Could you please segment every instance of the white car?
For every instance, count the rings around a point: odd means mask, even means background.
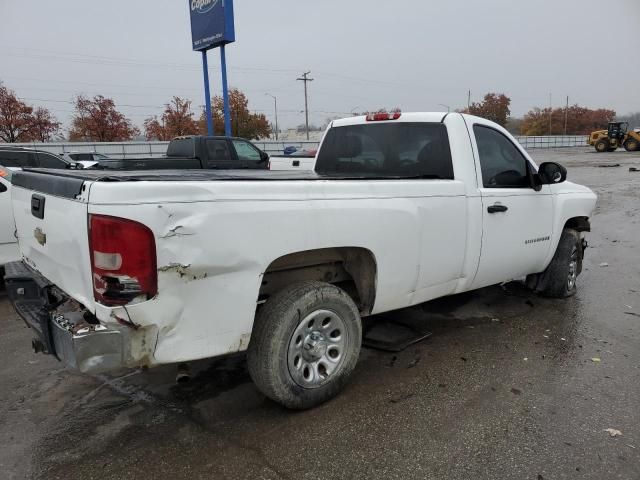
[[[0,167],[0,268],[6,263],[15,261],[20,259],[17,240],[15,234],[15,224],[12,211],[11,202],[11,178],[13,173],[11,169]]]
[[[111,158],[106,155],[95,152],[67,152],[58,155],[70,161],[76,162],[82,164],[84,168],[89,168],[95,165],[102,160],[108,160]]]
[[[588,188],[566,181],[567,170],[555,163],[536,164],[508,131],[490,121],[457,113],[391,113],[336,120],[329,126],[317,155],[315,172],[261,171],[112,171],[107,178],[101,171],[17,172],[13,179],[13,204],[23,262],[7,264],[5,282],[16,311],[34,328],[35,347],[84,372],[184,362],[248,350],[248,368],[255,383],[264,394],[290,408],[308,408],[330,399],[340,391],[357,363],[361,342],[361,318],[510,280],[527,278],[527,284],[546,296],[565,297],[574,294],[584,252],[583,237],[596,204],[596,195]]]

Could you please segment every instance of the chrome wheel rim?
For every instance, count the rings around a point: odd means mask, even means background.
[[[576,284],[578,273],[578,253],[576,248],[572,252],[569,264],[569,268],[567,282],[567,287],[568,291],[572,291]]]
[[[346,355],[345,351],[348,339],[348,335],[345,323],[336,312],[328,310],[316,310],[305,317],[296,328],[289,342],[288,355],[288,368],[291,376],[295,383],[304,388],[312,389],[323,386],[339,373],[343,366]]]

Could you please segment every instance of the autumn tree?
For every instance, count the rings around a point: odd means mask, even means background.
[[[41,107],[35,109],[19,99],[14,92],[6,88],[0,82],[0,140],[8,143],[21,142],[38,141],[45,142],[51,140],[55,134],[59,132],[61,124],[55,118],[48,109]]]
[[[474,102],[466,109],[462,110],[462,112],[488,119],[502,126],[505,126],[510,115],[510,108],[511,99],[504,94],[490,93],[486,93],[482,102]]]
[[[113,99],[98,95],[91,99],[81,95],[75,99],[75,111],[69,135],[71,141],[92,141],[107,142],[130,141],[141,132],[121,113],[116,108]]]
[[[0,139],[4,142],[13,143],[23,141],[29,141],[33,124],[33,108],[29,106],[18,98],[13,91],[10,90],[0,83]]]
[[[576,135],[589,134],[593,131],[607,128],[608,122],[613,120],[616,115],[615,111],[606,109],[598,109],[594,110],[577,105],[573,105],[567,109],[563,108],[557,108],[552,110],[549,108],[535,108],[527,113],[524,117],[520,130],[523,135],[560,135],[565,133],[565,117],[566,119],[566,132],[570,135]]]
[[[32,118],[32,128],[30,134],[31,140],[36,140],[40,142],[46,142],[51,141],[60,130],[61,125],[47,108],[39,107],[34,112]]]
[[[248,106],[248,100],[245,94],[238,89],[233,88],[229,92],[229,99],[231,115],[231,128],[233,136],[244,138],[251,140],[256,139],[265,138],[271,135],[271,127],[265,115],[250,112]],[[221,134],[224,132],[224,103],[222,97],[217,96],[212,99],[212,114],[214,126],[214,132]],[[204,111],[200,119],[200,129],[201,133],[206,134],[207,130],[206,117]]]
[[[163,141],[170,140],[178,136],[191,135],[196,135],[199,131],[199,126],[194,118],[194,114],[191,110],[191,101],[174,96],[170,103],[165,105],[165,110],[159,120],[156,116],[145,119],[144,125],[145,135],[148,140],[159,140]]]

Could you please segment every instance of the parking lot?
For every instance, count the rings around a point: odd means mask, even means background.
[[[0,475],[4,479],[239,478],[290,479],[374,478],[503,479],[640,479],[640,248],[640,172],[629,172],[629,167],[640,167],[640,153],[617,152],[600,155],[585,147],[532,151],[536,161],[556,161],[568,167],[569,179],[589,186],[600,196],[576,297],[556,301],[536,296],[517,283],[488,288],[382,316],[414,323],[433,332],[432,337],[397,354],[365,349],[351,382],[337,399],[307,412],[291,412],[264,398],[249,381],[243,356],[196,363],[190,384],[175,385],[175,366],[89,378],[64,368],[53,358],[31,353],[29,329],[15,315],[4,293],[0,293]],[[619,430],[622,434],[614,437],[607,429]]]

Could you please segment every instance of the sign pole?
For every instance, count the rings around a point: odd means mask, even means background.
[[[221,63],[223,96],[224,112],[225,136],[231,136],[232,133],[231,128],[231,121],[229,99],[227,76],[226,60],[225,45],[220,46]]]
[[[203,72],[204,78],[205,100],[205,114],[207,122],[207,131],[209,136],[213,136],[214,134],[212,114],[210,88],[208,67],[207,50],[202,51]]]

